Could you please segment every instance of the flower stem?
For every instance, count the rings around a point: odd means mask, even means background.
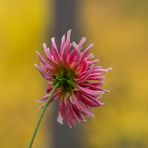
[[[32,136],[29,146],[29,148],[32,148],[32,146],[34,142],[36,136],[41,122],[43,118],[45,112],[50,102],[50,100],[56,90],[59,86],[59,83],[57,83],[52,90],[49,95],[48,99],[45,104],[43,108],[41,110],[40,116],[37,123]]]

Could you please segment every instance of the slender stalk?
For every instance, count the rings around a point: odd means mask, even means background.
[[[32,148],[32,146],[34,142],[36,136],[41,122],[43,118],[45,112],[50,102],[50,100],[56,90],[59,86],[59,83],[57,83],[54,87],[50,93],[47,101],[44,106],[41,110],[40,116],[37,123],[32,136],[29,146],[29,148]]]

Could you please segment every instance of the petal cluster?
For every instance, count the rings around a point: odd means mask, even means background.
[[[112,68],[104,69],[100,66],[96,66],[99,60],[94,59],[94,55],[89,53],[93,45],[94,44],[90,44],[85,50],[82,47],[86,39],[83,37],[78,44],[74,42],[71,42],[71,30],[68,30],[66,37],[64,34],[61,40],[60,48],[58,49],[57,45],[55,41],[55,38],[51,38],[51,46],[50,50],[44,43],[43,46],[45,52],[46,58],[42,57],[42,56],[38,51],[37,54],[40,61],[40,66],[35,65],[41,74],[48,82],[48,86],[47,91],[44,97],[40,101],[44,104],[47,100],[51,90],[52,90],[56,83],[59,83],[60,85],[52,97],[50,101],[58,101],[58,114],[57,121],[63,125],[63,122],[67,123],[70,127],[74,127],[78,123],[82,121],[86,121],[86,117],[94,117],[94,114],[91,112],[93,108],[103,105],[100,99],[103,93],[109,92],[101,87],[104,85],[104,73],[105,73],[111,70]]]

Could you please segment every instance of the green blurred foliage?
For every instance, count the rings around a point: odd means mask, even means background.
[[[106,81],[108,82],[105,87],[112,91],[105,95],[102,100],[107,103],[105,106],[99,109],[95,110],[96,118],[92,120],[89,120],[87,125],[85,126],[86,130],[85,138],[86,147],[90,148],[147,148],[148,146],[148,95],[147,91],[148,87],[148,71],[147,67],[148,61],[148,44],[147,40],[148,36],[148,23],[147,19],[148,15],[148,1],[144,0],[140,1],[128,0],[95,0],[89,1],[83,0],[83,6],[80,13],[81,27],[83,26],[83,32],[86,32],[86,36],[88,37],[88,40],[94,42],[95,46],[93,51],[96,57],[100,58],[100,64],[106,67],[113,67],[112,72],[108,73]]]
[[[1,124],[0,133],[0,148],[26,148],[28,144],[32,134],[35,123],[39,114],[38,106],[39,104],[35,102],[38,99],[43,95],[44,91],[44,85],[42,80],[34,66],[34,63],[38,61],[36,56],[35,51],[43,47],[41,46],[47,35],[47,24],[50,25],[49,20],[51,23],[51,19],[50,12],[51,14],[50,2],[47,8],[47,1],[25,0],[18,1],[16,0],[1,0],[0,3],[0,69],[0,84],[1,82],[0,91],[0,101],[1,99],[0,108],[0,126]],[[35,147],[43,147],[47,142],[43,136],[43,132],[44,128],[42,127],[37,138],[40,138],[40,141],[36,139]]]

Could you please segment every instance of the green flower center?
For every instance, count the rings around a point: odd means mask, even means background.
[[[65,69],[62,71],[60,71],[60,73],[56,75],[55,74],[54,82],[53,80],[54,85],[58,83],[59,83],[59,87],[62,87],[64,92],[71,92],[74,88],[75,84],[74,79],[75,74],[74,71]]]

